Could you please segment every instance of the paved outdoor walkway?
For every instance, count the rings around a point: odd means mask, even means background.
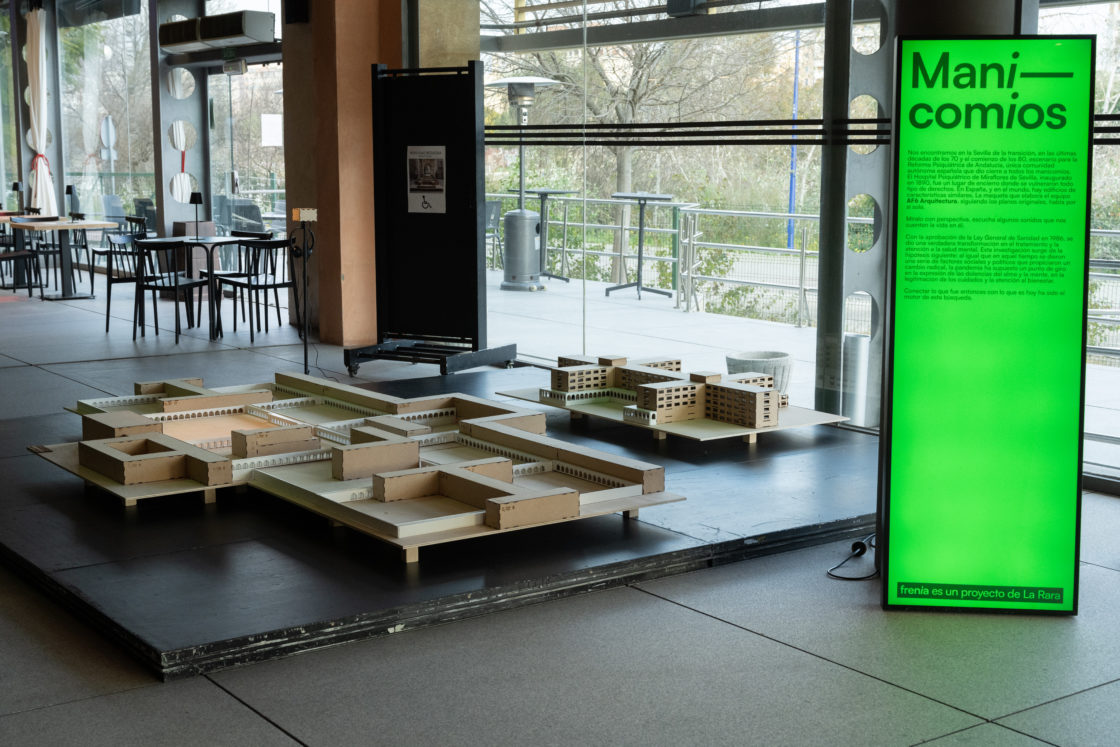
[[[644,292],[640,300],[633,288],[604,295],[608,283],[546,280],[544,292],[501,291],[502,271],[487,271],[489,344],[517,343],[519,356],[553,363],[557,355],[574,353],[622,355],[634,358],[659,355],[680,357],[687,370],[726,371],[725,355],[748,350],[778,350],[791,353],[794,361],[790,391],[791,404],[813,407],[817,329],[693,311],[687,312],[677,307],[676,300]],[[1120,368],[1089,364],[1087,370],[1085,432],[1120,440]],[[1120,469],[1120,445],[1087,438],[1084,460]]]

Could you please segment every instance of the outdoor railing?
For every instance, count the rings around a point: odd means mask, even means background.
[[[674,290],[676,307],[683,311],[702,310],[806,326],[816,324],[818,251],[816,247],[818,214],[706,209],[690,203],[650,202],[646,206],[644,278],[647,285]],[[560,275],[616,282],[633,281],[637,256],[637,212],[632,201],[553,196],[549,201],[548,249],[550,270]],[[1120,361],[1120,230],[1091,229],[1091,256],[1111,255],[1119,258],[1091,258],[1087,353],[1098,362]],[[717,241],[706,227],[717,223],[720,234],[750,235],[747,223],[781,224],[784,247]],[[854,294],[845,304],[845,331],[866,334],[871,333],[872,301],[866,294]],[[516,194],[488,194],[487,198],[502,200],[502,213],[516,206]],[[872,218],[848,218],[854,232],[872,224]],[[537,210],[536,196],[527,196],[526,207]],[[741,230],[728,229],[727,223],[743,222]],[[498,267],[501,259],[491,254],[490,267]]]

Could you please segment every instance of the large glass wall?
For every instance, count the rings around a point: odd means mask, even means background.
[[[1097,145],[1094,150],[1091,220],[1088,337],[1088,360],[1086,376],[1085,449],[1086,472],[1120,470],[1120,145]],[[1120,3],[1113,2],[1043,9],[1039,19],[1039,32],[1045,34],[1095,34],[1097,38],[1095,113],[1099,115],[1120,115]]]
[[[572,279],[569,283],[542,275],[537,292],[513,289],[496,240],[489,253],[488,326],[491,343],[517,342],[520,355],[548,361],[567,353],[681,358],[686,370],[726,371],[726,355],[761,349],[789,352],[795,358],[791,401],[812,407],[816,303],[815,286],[820,178],[820,145],[788,143],[798,120],[820,119],[823,81],[823,32],[819,27],[753,34],[737,23],[740,32],[694,38],[657,39],[658,32],[670,30],[662,3],[607,2],[537,4],[482,0],[483,35],[540,36],[541,50],[484,53],[487,81],[486,124],[514,126],[518,117],[499,81],[527,75],[556,82],[539,88],[528,114],[525,186],[572,192],[549,197],[544,263],[547,272]],[[501,202],[500,214],[515,209],[519,173],[515,131],[489,130],[486,157],[488,199]],[[587,42],[586,29],[613,25],[627,28],[626,36],[650,40],[607,44]],[[742,136],[745,121],[785,132],[768,137]],[[530,192],[525,207],[540,213],[542,201]],[[499,233],[507,255],[518,237]],[[711,13],[743,11],[747,4],[730,4]],[[640,248],[642,289],[614,287],[638,282]],[[636,192],[661,196],[635,199]]]
[[[12,36],[10,32],[9,6],[6,2],[0,4],[0,184],[5,195],[1,202],[6,210],[16,209],[18,200],[16,193],[8,190],[8,185],[20,180],[16,166],[18,138],[15,125],[16,119],[14,110],[15,102],[12,63]]]
[[[148,30],[148,0],[140,0],[114,5],[122,13],[114,17],[81,13],[82,3],[59,3],[59,45],[64,173],[65,184],[75,188],[78,208],[89,216],[123,220],[123,215],[144,215],[154,225],[156,195],[152,127],[151,63]],[[74,212],[74,205],[60,205],[60,211]]]
[[[572,278],[571,285],[543,277],[537,293],[501,290],[506,276],[496,239],[490,255],[489,311],[492,341],[518,343],[519,351],[544,360],[566,353],[681,356],[686,368],[725,371],[723,355],[745,350],[774,349],[793,353],[795,370],[791,401],[813,407],[820,160],[820,145],[691,144],[671,126],[691,122],[778,121],[821,117],[824,31],[814,23],[785,30],[675,39],[663,3],[593,0],[583,3],[481,0],[483,45],[488,81],[526,74],[558,81],[540,91],[529,114],[526,156],[527,185],[577,191],[549,199],[547,269]],[[1085,456],[1091,470],[1120,468],[1120,155],[1118,146],[1098,146],[1095,151]],[[1120,114],[1120,3],[1042,4],[1039,33],[1092,33],[1098,37],[1097,114]],[[490,130],[487,137],[487,193],[510,211],[518,175],[516,133]],[[866,251],[876,242],[874,224],[883,225],[881,209],[865,194],[849,201],[848,243],[852,252]],[[643,283],[671,294],[670,298],[629,289],[605,293],[612,285],[636,281],[639,212],[635,201],[610,198],[621,191],[668,194],[666,202],[649,201],[645,213]],[[848,334],[871,335],[875,316],[869,296],[856,293],[844,305],[844,330]],[[852,30],[854,54],[872,54],[880,47],[883,23],[857,23]],[[499,86],[487,98],[487,125],[514,125],[516,116]],[[709,9],[712,14],[758,9],[789,11],[794,2],[728,3]],[[886,117],[870,96],[852,101],[852,118]],[[626,25],[626,44],[596,45],[605,27]],[[633,125],[645,126],[663,136],[643,140]],[[531,144],[556,140],[568,136],[571,146]],[[854,145],[852,159],[875,148]],[[530,195],[526,207],[539,211],[540,201]],[[551,132],[531,129],[533,124],[558,126]]]
[[[285,181],[283,137],[282,65],[253,65],[242,75],[217,74],[210,76],[210,180],[214,218],[219,230],[272,231],[280,236],[286,229],[285,214]]]

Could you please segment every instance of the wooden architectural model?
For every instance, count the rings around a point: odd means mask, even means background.
[[[507,392],[509,396],[568,409],[574,416],[593,415],[651,429],[659,439],[671,434],[701,440],[739,436],[752,443],[760,431],[843,421],[842,417],[789,406],[788,397],[775,390],[772,376],[759,373],[725,375],[712,372],[683,373],[680,359],[654,359],[629,363],[625,357],[606,356],[597,358],[571,355],[559,357],[548,388]]]
[[[788,406],[788,399],[773,389],[773,376],[759,373],[732,374],[724,382],[722,374],[710,372],[681,373],[681,361],[674,359],[645,361],[628,364],[626,358],[563,356],[551,373],[551,388],[540,392],[542,401],[556,400],[565,403],[572,399],[586,398],[589,393],[635,400],[622,408],[622,420],[649,426],[701,419],[708,419],[754,429],[778,425],[779,407]]]
[[[684,499],[664,492],[663,467],[594,451],[545,436],[545,414],[461,394],[402,399],[301,375],[276,374],[274,383],[207,390],[198,379],[137,383],[132,396],[78,401],[75,411],[82,416],[82,442],[30,448],[47,460],[120,497],[126,505],[163,495],[200,491],[208,502],[216,500],[218,488],[248,484],[400,547],[407,562],[417,561],[419,547],[498,532],[618,512],[632,518],[640,508]]]

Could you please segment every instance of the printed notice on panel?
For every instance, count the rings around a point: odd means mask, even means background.
[[[408,213],[446,213],[446,169],[445,146],[408,146],[407,151],[408,175]]]

